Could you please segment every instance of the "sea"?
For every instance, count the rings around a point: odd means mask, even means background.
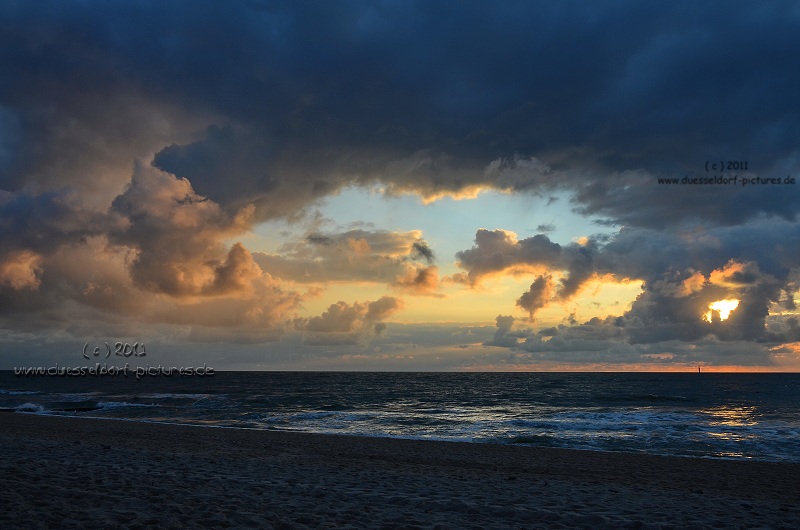
[[[209,427],[311,432],[362,436],[424,439],[709,458],[787,462],[800,462],[800,374],[728,373],[509,373],[221,372],[203,376],[169,375],[136,378],[132,375],[70,377],[54,375],[19,376],[12,371],[0,371],[0,409],[3,413],[123,419],[133,421],[203,425]]]

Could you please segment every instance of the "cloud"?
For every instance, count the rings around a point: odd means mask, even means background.
[[[667,233],[644,229],[623,229],[611,236],[591,237],[581,244],[557,245],[542,235],[520,240],[511,232],[478,230],[473,248],[458,253],[459,263],[473,283],[491,274],[548,270],[563,277],[555,286],[549,273],[539,274],[529,289],[517,300],[517,305],[531,315],[550,302],[570,299],[590,278],[607,277],[619,280],[630,279],[642,281],[642,292],[624,314],[614,316],[614,338],[630,344],[651,344],[673,340],[692,342],[711,335],[721,341],[778,342],[795,340],[795,333],[784,326],[767,326],[771,308],[786,302],[796,290],[796,274],[800,266],[800,256],[788,242],[797,237],[799,226],[786,222],[765,222],[737,227],[723,227]],[[737,299],[739,304],[726,321],[706,322],[703,317],[711,303],[723,299]]]
[[[414,242],[412,246],[415,256],[419,257],[423,259],[430,265],[435,262],[435,257],[433,251],[424,240],[419,240]]]
[[[426,276],[418,287],[430,286],[430,278],[435,279],[436,267],[423,268],[416,260],[422,260],[431,265],[434,253],[422,238],[420,231],[396,232],[377,230],[351,229],[345,232],[333,233],[310,232],[301,240],[285,244],[274,254],[259,252],[253,253],[256,263],[276,277],[303,283],[339,281],[368,281],[388,284],[402,281],[413,269],[414,279],[424,268]],[[406,286],[413,287],[412,282]]]
[[[547,236],[541,234],[519,241],[515,233],[500,229],[495,230],[479,229],[475,236],[475,245],[471,249],[458,252],[456,256],[459,266],[467,270],[469,280],[474,284],[478,283],[483,277],[508,270],[527,270],[550,267],[561,262],[563,249],[559,244],[550,241]]]
[[[0,312],[10,330],[85,320],[74,329],[137,315],[140,322],[166,321],[195,328],[193,336],[223,336],[228,327],[256,337],[277,335],[293,321],[303,297],[296,284],[361,281],[383,283],[400,293],[434,295],[440,265],[419,231],[350,230],[339,233],[312,232],[274,253],[252,252],[239,240],[259,222],[272,219],[300,220],[305,212],[349,186],[381,191],[388,196],[411,193],[428,203],[445,197],[465,199],[487,190],[570,200],[574,211],[618,232],[565,244],[550,240],[551,225],[540,225],[536,236],[520,239],[509,230],[477,230],[474,246],[456,255],[462,270],[441,280],[473,286],[497,274],[530,275],[531,287],[516,299],[530,318],[549,303],[569,301],[593,278],[642,280],[643,293],[620,318],[621,341],[634,349],[667,342],[772,343],[796,336],[788,316],[774,314],[777,306],[794,312],[800,257],[797,243],[800,185],[745,183],[744,178],[798,178],[800,123],[800,48],[794,45],[800,24],[797,8],[789,3],[737,4],[720,11],[717,5],[578,2],[570,5],[515,2],[458,6],[415,1],[387,4],[201,2],[188,9],[184,3],[122,4],[94,1],[72,4],[45,2],[3,4],[0,8],[0,56],[8,82],[0,88]],[[728,321],[698,321],[710,302],[727,297],[741,300]],[[732,185],[659,184],[658,178],[730,176],[740,179]],[[556,349],[559,340],[579,340],[563,332],[534,347]]]
[[[130,265],[131,274],[136,285],[145,290],[177,297],[207,294],[223,294],[228,291],[245,289],[246,279],[260,277],[261,271],[245,248],[238,243],[226,253],[222,240],[249,230],[252,208],[244,207],[232,216],[227,215],[216,203],[196,194],[188,181],[141,164],[137,166],[127,190],[113,201],[111,213],[120,217],[122,226],[110,232],[111,243],[130,247],[137,252]]]
[[[797,213],[797,187],[694,187],[657,185],[656,178],[704,174],[704,161],[724,152],[726,157],[747,156],[751,173],[782,177],[796,168],[797,147],[784,139],[796,133],[800,107],[788,97],[775,94],[773,86],[798,86],[800,77],[788,73],[798,57],[770,52],[787,49],[798,26],[797,16],[777,10],[753,24],[751,8],[741,6],[725,13],[728,28],[745,22],[758,40],[731,46],[732,35],[726,27],[707,24],[717,14],[712,5],[692,12],[688,18],[681,4],[646,9],[632,4],[601,8],[579,3],[567,20],[559,9],[535,5],[493,8],[490,14],[477,5],[438,20],[430,7],[414,3],[373,11],[370,19],[379,32],[363,30],[363,5],[356,3],[333,14],[324,9],[284,8],[249,13],[250,31],[242,31],[231,17],[198,9],[200,18],[217,16],[221,33],[238,31],[237,42],[251,52],[226,69],[254,98],[227,98],[218,78],[205,80],[207,89],[191,91],[223,119],[191,143],[176,143],[157,153],[155,165],[193,181],[199,191],[224,205],[253,201],[258,219],[287,215],[347,185],[380,186],[388,194],[416,193],[427,202],[443,197],[471,197],[486,189],[547,194],[557,189],[568,190],[580,212],[623,224],[658,228],[698,219],[731,225],[766,213],[794,221]],[[188,59],[212,46],[202,40],[191,49],[179,42],[168,52]],[[259,77],[247,75],[263,62],[273,66]],[[761,79],[741,86],[742,56],[748,65],[747,80]],[[781,60],[756,61],[754,48]],[[164,67],[154,54],[151,70],[162,75]],[[258,37],[258,32],[283,36],[270,42]],[[541,50],[558,50],[571,60],[562,60]],[[749,102],[771,101],[758,113]],[[240,177],[231,182],[223,177],[231,171]],[[475,34],[481,35],[481,49],[475,48]],[[739,108],[735,120],[725,109]],[[557,30],[567,22],[571,31]]]
[[[590,2],[574,4],[568,12],[557,6],[513,2],[500,7],[475,4],[458,10],[417,1],[379,7],[358,1],[341,7],[310,4],[201,3],[187,19],[183,4],[110,6],[98,1],[68,8],[48,2],[27,6],[4,6],[1,47],[12,83],[0,90],[0,122],[5,135],[2,188],[15,191],[33,179],[46,190],[68,185],[108,198],[118,194],[132,161],[155,153],[155,166],[191,181],[197,192],[229,211],[253,203],[255,220],[287,217],[346,186],[381,186],[389,194],[412,192],[429,201],[444,196],[467,197],[486,189],[548,193],[556,187],[572,192],[580,211],[629,225],[661,227],[696,218],[731,224],[767,213],[791,220],[797,218],[797,186],[746,188],[659,186],[653,178],[703,174],[705,160],[746,158],[750,172],[782,178],[796,169],[799,104],[789,96],[800,83],[794,67],[800,55],[791,44],[800,24],[794,8],[776,2],[769,8],[735,5],[721,15],[713,4],[687,10],[684,1],[656,7],[632,3],[598,6]],[[734,29],[748,26],[747,39]]]
[[[494,346],[515,348],[530,334],[530,330],[512,331],[515,321],[514,317],[509,315],[498,315],[496,318],[496,330],[492,338],[482,343],[487,346]]]
[[[385,330],[386,326],[382,321],[404,307],[401,299],[385,296],[375,301],[369,302],[355,302],[351,305],[343,301],[332,304],[322,315],[304,319],[298,319],[294,322],[296,328],[305,332],[303,340],[304,344],[316,346],[358,344],[370,336],[379,335]]]
[[[106,227],[113,228],[115,222],[101,211],[87,208],[79,195],[73,190],[66,188],[37,193],[31,189],[27,188],[16,192],[0,191],[0,237],[3,242],[2,252],[27,251],[41,255],[50,253],[62,246],[80,241],[88,237],[102,233]]]
[[[567,300],[574,296],[585,282],[597,274],[612,273],[605,264],[597,260],[603,256],[598,251],[604,237],[588,238],[581,242],[563,246],[550,240],[546,235],[540,234],[519,241],[515,233],[501,229],[493,230],[480,229],[476,232],[475,244],[472,248],[457,253],[458,265],[467,270],[467,278],[472,285],[479,283],[484,277],[505,273],[537,273],[542,279],[535,282],[530,291],[519,299],[518,305],[527,310],[532,316],[536,309],[543,307],[545,302],[543,296],[551,297],[554,291],[559,299]],[[550,280],[545,281],[545,271],[559,271],[563,273],[556,290]]]
[[[759,280],[761,276],[759,269],[758,264],[754,262],[741,263],[731,259],[723,268],[711,272],[708,279],[709,283],[729,288],[741,288],[754,286]]]
[[[529,290],[524,293],[517,301],[517,305],[529,313],[531,320],[533,320],[535,312],[549,303],[553,297],[555,291],[551,275],[539,275],[531,285]]]
[[[3,260],[0,264],[0,284],[7,286],[15,290],[28,289],[34,289],[38,288],[40,281],[39,277],[41,273],[41,256],[26,250],[8,252],[4,253]]]
[[[671,366],[695,368],[698,364],[716,366],[775,366],[781,355],[792,351],[786,348],[772,348],[746,341],[723,341],[710,334],[690,342],[669,338],[649,343],[630,343],[622,317],[594,318],[579,324],[565,325],[544,329],[537,332],[529,329],[510,332],[513,321],[512,317],[498,317],[497,328],[494,339],[486,341],[485,345],[512,349],[514,354],[506,358],[494,356],[493,370],[505,364],[517,369],[536,366],[577,367],[596,369],[611,369],[662,370]]]
[[[225,262],[216,267],[214,274],[214,279],[211,285],[204,292],[215,294],[224,294],[234,292],[238,292],[247,290],[248,284],[262,275],[262,271],[253,259],[249,251],[240,243],[235,243],[231,248],[226,258]]]
[[[135,323],[143,330],[161,324],[192,327],[192,334],[225,341],[247,333],[252,340],[273,340],[282,333],[295,315],[304,296],[264,273],[242,243],[226,244],[226,240],[248,231],[253,208],[244,208],[228,214],[214,202],[195,194],[189,182],[141,163],[135,169],[127,189],[117,197],[105,213],[87,207],[76,194],[67,190],[33,195],[25,191],[3,194],[0,229],[6,245],[0,253],[0,296],[3,318],[11,329],[33,329],[64,328],[78,336]]]
[[[86,265],[95,261],[89,252],[83,255],[70,254],[72,249],[90,247],[108,229],[113,229],[118,223],[114,217],[86,206],[79,195],[69,188],[40,192],[27,188],[17,192],[0,191],[0,239],[4,243],[0,247],[0,317],[8,323],[8,329],[34,329],[57,322],[56,327],[62,327],[65,319],[61,314],[66,311],[65,301],[81,296],[81,286],[71,283],[72,276],[61,276],[60,271],[83,266],[84,276],[89,276]],[[69,262],[62,261],[69,254]]]
[[[439,297],[445,296],[435,291],[439,288],[438,267],[434,266],[406,265],[407,269],[405,273],[400,276],[391,284],[391,288],[406,294],[415,295]]]

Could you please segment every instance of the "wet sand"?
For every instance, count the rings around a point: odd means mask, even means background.
[[[0,425],[0,528],[550,528],[800,528],[800,464],[730,461],[478,444],[227,429],[2,413]]]

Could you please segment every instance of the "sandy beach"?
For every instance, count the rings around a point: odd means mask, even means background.
[[[14,528],[448,528],[800,528],[800,464],[790,464],[680,458],[493,445],[242,430],[0,413],[0,501],[0,528]]]

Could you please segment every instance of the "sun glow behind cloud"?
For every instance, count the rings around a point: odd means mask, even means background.
[[[730,315],[738,306],[740,302],[738,299],[724,299],[711,303],[708,307],[709,311],[705,313],[703,318],[709,323],[713,321],[714,312],[718,312],[720,321],[725,321]]]

